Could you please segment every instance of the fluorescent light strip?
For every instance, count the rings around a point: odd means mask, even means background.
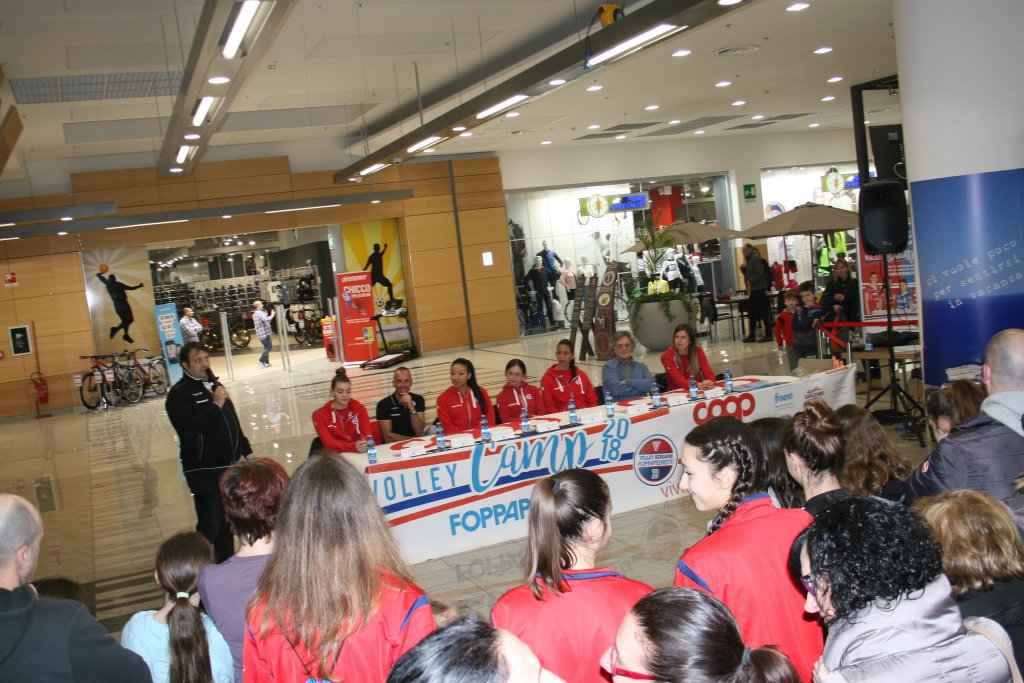
[[[307,207],[299,207],[295,208],[265,211],[265,214],[272,214],[296,211],[332,208],[340,207],[341,203],[336,203],[338,204],[323,205]]]
[[[528,96],[523,94],[517,94],[476,114],[475,119],[483,119],[513,106],[518,103],[528,99]]]
[[[591,66],[597,65],[626,52],[640,47],[646,43],[677,29],[676,25],[666,24],[661,24],[648,30],[593,56],[586,62]]]
[[[436,136],[431,136],[413,145],[407,149],[407,153],[414,153],[424,149],[433,145],[436,143],[447,139],[446,137]]]
[[[21,238],[19,237],[6,237],[4,238],[0,238],[0,241],[6,241],[17,240]]]
[[[206,117],[215,102],[215,98],[211,96],[205,96],[200,101],[192,120],[193,126],[200,126],[205,123]]]
[[[176,162],[179,164],[183,164],[190,155],[192,151],[196,149],[195,147],[186,145],[182,145],[179,149],[176,158]]]
[[[180,220],[175,220],[143,223],[109,227],[104,228],[107,230],[116,230],[137,227],[143,227],[156,225],[171,224],[187,222],[190,219],[178,219]]]
[[[366,168],[359,172],[360,176],[365,176],[370,175],[391,165],[387,163],[376,163]]]
[[[5,227],[12,227],[16,225],[16,223],[12,222],[8,223],[0,223],[0,228]]]
[[[245,0],[242,5],[226,41],[222,49],[222,54],[225,59],[233,59],[237,54],[242,41],[247,33],[250,26],[260,5],[260,0]]]

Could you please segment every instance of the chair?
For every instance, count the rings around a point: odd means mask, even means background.
[[[603,385],[599,385],[595,387],[595,391],[597,398],[598,405],[603,405],[605,400],[604,394]]]
[[[372,419],[368,422],[370,422],[371,434],[376,444],[380,444],[383,442],[383,438],[379,423],[376,419]]]

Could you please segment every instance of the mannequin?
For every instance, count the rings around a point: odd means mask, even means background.
[[[660,273],[661,277],[669,283],[670,289],[674,290],[679,289],[682,283],[675,257],[677,251],[673,248],[669,248],[665,254]]]
[[[538,305],[546,312],[546,316],[550,324],[554,323],[552,302],[549,288],[549,278],[544,266],[542,257],[539,255],[534,258],[534,267],[526,274],[526,282],[527,286],[532,288],[536,293]]]
[[[536,254],[542,261],[542,265],[548,276],[549,282],[552,286],[559,279],[559,268],[554,267],[556,261],[560,267],[564,265],[563,261],[554,251],[550,250],[547,241],[543,239],[542,244],[542,250]]]
[[[699,253],[693,252],[688,257],[697,292],[704,292],[704,282],[699,267],[701,257]]]
[[[586,281],[595,276],[595,272],[593,266],[589,264],[587,257],[584,256],[580,258],[581,263],[576,272],[577,277],[582,280]]]
[[[572,260],[566,259],[563,264],[559,280],[566,290],[568,301],[575,301],[575,293],[577,286],[577,281],[576,276],[572,268]]]

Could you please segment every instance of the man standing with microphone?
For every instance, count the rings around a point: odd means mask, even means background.
[[[166,401],[166,412],[178,436],[182,469],[193,497],[197,516],[196,529],[206,537],[214,547],[216,562],[221,562],[234,554],[233,537],[225,517],[218,484],[222,472],[239,459],[251,455],[252,451],[248,440],[242,432],[235,408],[227,392],[210,370],[209,353],[196,342],[188,342],[179,353],[184,376],[169,390]]]

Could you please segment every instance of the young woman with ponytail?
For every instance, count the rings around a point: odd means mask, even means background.
[[[850,495],[842,486],[840,480],[844,466],[844,452],[843,429],[829,406],[823,402],[814,401],[805,403],[804,410],[795,414],[789,421],[783,435],[783,448],[786,453],[786,462],[790,475],[802,488],[805,502],[803,508],[814,517],[834,501]]]
[[[569,339],[562,339],[556,344],[556,362],[543,375],[541,385],[545,401],[547,412],[562,412],[567,410],[570,398],[574,398],[577,408],[593,407],[597,405],[596,393],[586,373],[576,367],[574,348]]]
[[[713,419],[691,431],[685,438],[681,458],[683,469],[680,488],[689,493],[697,510],[717,513],[710,523],[707,536],[686,550],[678,562],[675,580],[676,587],[697,588],[719,598],[734,614],[744,641],[751,647],[774,645],[790,658],[804,681],[810,681],[813,665],[822,652],[823,634],[820,626],[804,618],[803,607],[805,597],[789,576],[789,551],[794,539],[811,521],[810,514],[798,509],[777,509],[759,481],[758,468],[749,446],[751,437],[748,428],[735,418],[726,416]]]
[[[505,373],[507,382],[505,386],[496,398],[499,413],[498,417],[504,424],[517,423],[525,406],[530,418],[545,412],[545,406],[543,396],[539,388],[531,385],[526,381],[527,371],[525,364],[521,359],[515,358],[507,362]]]
[[[213,548],[198,531],[175,534],[161,545],[157,554],[155,579],[164,591],[164,602],[160,610],[151,610],[135,613],[121,633],[122,646],[137,653],[147,662],[154,683],[229,683],[235,679],[230,649],[210,618],[199,609],[200,599],[197,587],[200,570],[214,561]]]
[[[745,644],[735,619],[723,603],[701,591],[687,588],[663,588],[639,600],[622,622],[615,639],[615,643],[603,656],[602,665],[614,681],[655,680],[667,683],[706,683],[710,681],[728,681],[732,683],[797,683],[801,680],[788,657],[772,647],[751,648]]]
[[[623,617],[637,600],[651,591],[651,587],[596,564],[596,556],[605,546],[610,536],[611,497],[608,487],[598,474],[585,469],[572,469],[541,479],[534,487],[529,515],[528,547],[525,564],[525,584],[506,592],[494,605],[491,615],[493,625],[514,634],[532,649],[545,669],[568,681],[583,683],[607,682],[601,671],[600,656],[613,643],[616,630]]]
[[[372,434],[367,411],[361,403],[351,397],[352,391],[351,381],[344,368],[338,368],[330,384],[331,398],[311,415],[314,426],[321,443],[322,450],[330,452],[365,452],[367,448],[367,438]]]
[[[489,425],[496,424],[493,405],[487,392],[478,384],[472,362],[464,358],[457,358],[452,363],[450,369],[451,386],[437,398],[437,417],[446,433],[464,432],[479,429],[481,415],[486,415]]]

